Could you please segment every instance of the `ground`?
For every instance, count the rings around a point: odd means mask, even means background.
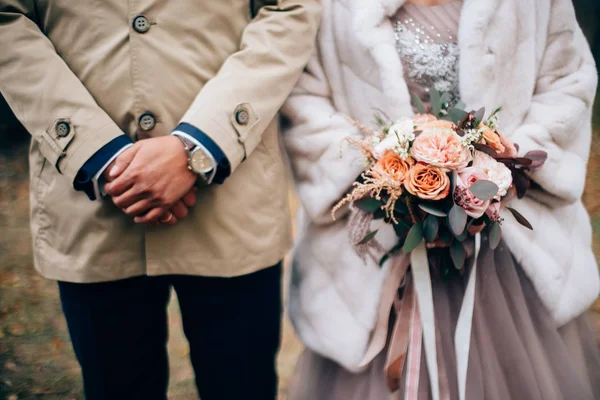
[[[5,147],[0,153],[0,399],[14,400],[21,399],[69,400],[82,399],[80,373],[71,348],[64,319],[61,313],[56,284],[37,275],[33,269],[28,218],[28,185],[26,156],[27,150],[26,142],[18,141]],[[170,321],[171,333],[169,343],[171,366],[171,376],[169,398],[173,400],[190,400],[197,399],[193,384],[193,377],[188,358],[188,347],[183,334],[175,300],[170,307]],[[588,188],[584,198],[591,215],[594,228],[596,249],[600,250],[600,169],[600,140],[595,140],[589,169]],[[302,351],[302,346],[294,335],[289,322],[284,319],[282,343],[278,361],[278,369],[280,377],[280,398],[285,398],[285,392],[297,358]],[[600,342],[600,301],[588,312]]]

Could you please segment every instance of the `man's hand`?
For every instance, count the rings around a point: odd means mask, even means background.
[[[135,217],[135,221],[139,223],[147,223],[156,220],[174,206],[175,219],[178,213],[183,216],[187,215],[187,208],[184,215],[178,201],[188,194],[196,181],[197,177],[188,167],[187,157],[182,144],[178,138],[170,136],[142,140],[136,143],[133,147],[123,152],[107,170],[108,175],[107,180],[113,180],[105,185],[105,190],[107,194],[113,197],[113,202],[127,214]]]

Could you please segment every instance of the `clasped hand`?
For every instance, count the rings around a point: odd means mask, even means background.
[[[167,136],[148,139],[139,141],[119,155],[104,172],[104,177],[107,182],[104,187],[106,194],[111,197],[114,204],[126,214],[132,216],[136,223],[145,223],[156,225],[162,223],[171,225],[188,215],[189,210],[196,202],[196,191],[194,185],[198,176],[188,169],[187,155],[180,140],[173,136]]]

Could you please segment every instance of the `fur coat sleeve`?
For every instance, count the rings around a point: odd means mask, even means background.
[[[360,134],[344,117],[342,113],[333,103],[331,88],[323,70],[320,56],[316,53],[312,58],[294,90],[282,110],[287,121],[284,137],[284,143],[290,158],[298,195],[308,218],[315,224],[333,224],[331,212],[336,203],[348,192],[352,184],[364,169],[360,161],[360,153],[343,142],[346,137]],[[341,210],[337,217],[342,219],[346,210]]]
[[[533,172],[532,178],[543,188],[543,192],[532,190],[530,195],[549,206],[571,204],[580,200],[584,189],[587,163],[591,141],[591,113],[597,85],[597,75],[593,57],[584,36],[577,23],[571,1],[567,0],[554,0],[549,17],[547,37],[537,38],[545,44],[533,95],[529,109],[522,123],[511,137],[520,147],[520,153],[524,154],[529,150],[542,149],[548,153],[548,160],[544,167]]]

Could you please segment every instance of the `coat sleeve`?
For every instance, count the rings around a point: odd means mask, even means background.
[[[539,149],[548,152],[548,159],[545,165],[532,173],[532,179],[543,189],[527,192],[535,199],[550,206],[557,206],[572,203],[580,199],[584,191],[586,170],[591,141],[591,115],[597,83],[597,73],[592,54],[582,32],[577,23],[571,0],[553,0],[548,28],[546,44],[539,71],[532,102],[522,125],[514,132],[513,139],[520,147],[519,152],[523,154],[531,150]]]
[[[243,34],[239,51],[229,57],[214,78],[210,80],[200,92],[181,121],[195,126],[213,139],[229,159],[232,174],[243,160],[248,157],[261,141],[263,132],[274,119],[285,100],[289,95],[311,55],[320,19],[321,8],[320,0],[280,0],[278,6],[265,6],[247,27]]]
[[[55,50],[51,42],[41,31],[36,23],[36,8],[33,1],[0,0],[0,91],[17,117],[38,144],[44,157],[72,182],[85,162],[102,147],[123,133],[107,114],[102,110],[85,87]]]
[[[282,109],[284,118],[283,133],[285,147],[290,160],[299,198],[308,217],[313,223],[326,224],[333,222],[331,212],[336,203],[348,193],[352,184],[364,169],[360,153],[345,143],[344,138],[360,134],[359,130],[352,126],[339,112],[332,100],[332,90],[325,73],[317,50],[312,58],[294,90]],[[349,210],[340,210],[336,217],[341,217]]]

